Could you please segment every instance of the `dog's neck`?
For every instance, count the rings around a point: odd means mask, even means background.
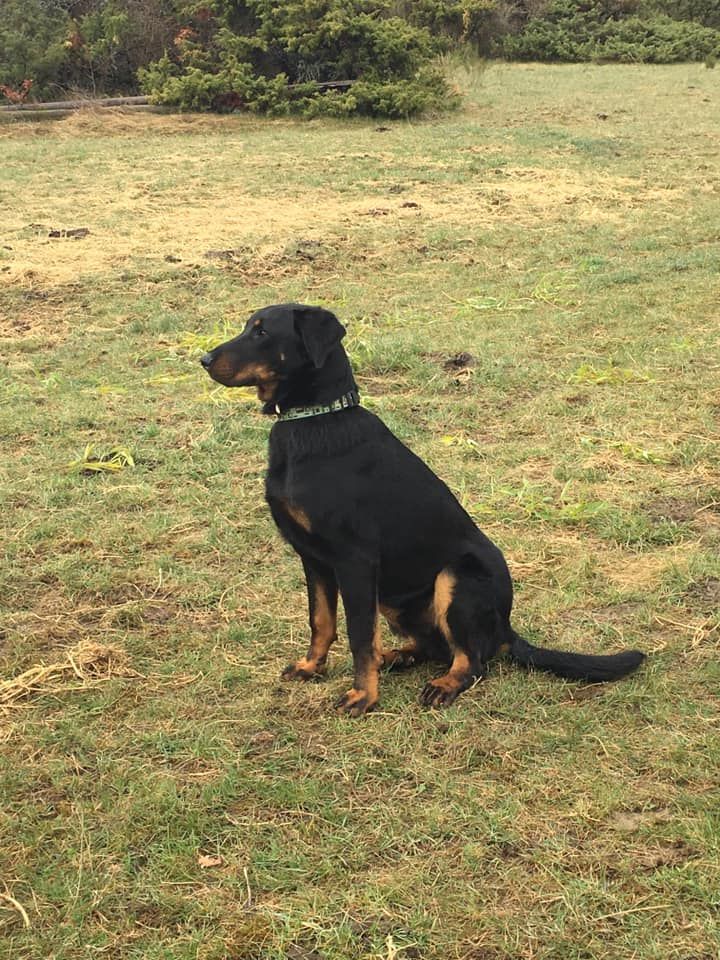
[[[338,344],[328,355],[323,365],[319,368],[310,367],[298,372],[295,376],[280,381],[271,399],[264,404],[263,413],[272,415],[294,408],[329,404],[352,391],[359,392],[348,357],[342,345]]]

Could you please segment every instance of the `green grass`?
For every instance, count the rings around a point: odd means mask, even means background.
[[[0,125],[4,160],[0,177],[0,411],[3,562],[0,568],[0,683],[42,666],[37,683],[0,707],[0,953],[16,960],[254,960],[616,960],[706,960],[718,956],[719,766],[720,487],[717,289],[720,168],[716,147],[717,75],[700,67],[498,66],[459,77],[472,91],[463,113],[416,124],[262,122],[243,118],[72,118],[55,124]],[[502,665],[447,712],[424,712],[415,700],[432,667],[383,678],[381,710],[355,723],[334,716],[330,704],[348,685],[351,667],[347,644],[338,644],[326,683],[281,685],[278,673],[306,644],[306,612],[300,565],[274,531],[262,497],[267,423],[252,397],[212,387],[198,367],[197,356],[264,304],[293,299],[328,305],[344,319],[365,402],[440,473],[508,557],[517,582],[516,625],[534,641],[583,651],[638,646],[650,654],[646,669],[614,686],[584,688]],[[67,656],[93,642],[112,656],[81,666]],[[48,240],[46,227],[90,229],[83,240]],[[474,355],[470,375],[443,366],[461,351]],[[115,450],[115,469],[87,475],[84,458],[102,463]]]

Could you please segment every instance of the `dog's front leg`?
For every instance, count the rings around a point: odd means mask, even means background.
[[[286,680],[296,679],[307,680],[319,677],[325,673],[328,650],[337,637],[337,610],[338,588],[334,572],[328,567],[302,557],[307,587],[311,636],[310,646],[305,657],[293,664],[289,664],[283,671],[282,678]]]
[[[382,660],[378,613],[377,586],[377,571],[373,566],[362,562],[349,562],[335,569],[345,611],[349,641],[354,663],[354,686],[335,703],[336,709],[353,717],[359,716],[373,709],[378,701],[379,670]]]

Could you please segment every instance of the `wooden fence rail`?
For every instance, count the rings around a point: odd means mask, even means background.
[[[38,112],[59,110],[68,111],[92,107],[103,107],[126,106],[132,107],[150,105],[150,98],[146,96],[134,96],[130,97],[121,97],[97,99],[73,100],[35,103],[30,102],[1,106],[0,112],[8,113],[29,111]]]
[[[0,106],[0,113],[7,114],[17,113],[58,115],[80,109],[86,108],[124,107],[132,109],[138,109],[143,108],[148,111],[164,112],[169,109],[152,105],[148,96],[129,96],[94,99],[80,99],[37,103],[31,102],[20,103]],[[340,80],[338,81],[316,81],[315,84],[319,91],[334,90],[344,90],[350,88],[355,81],[351,80]],[[292,90],[305,85],[303,84],[289,84],[288,89]]]

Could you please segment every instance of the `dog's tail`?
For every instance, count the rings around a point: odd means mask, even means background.
[[[610,655],[587,655],[541,648],[532,645],[511,629],[510,634],[510,657],[526,668],[546,671],[567,679],[601,682],[616,680],[636,670],[645,659],[645,654],[636,650],[629,650]]]

